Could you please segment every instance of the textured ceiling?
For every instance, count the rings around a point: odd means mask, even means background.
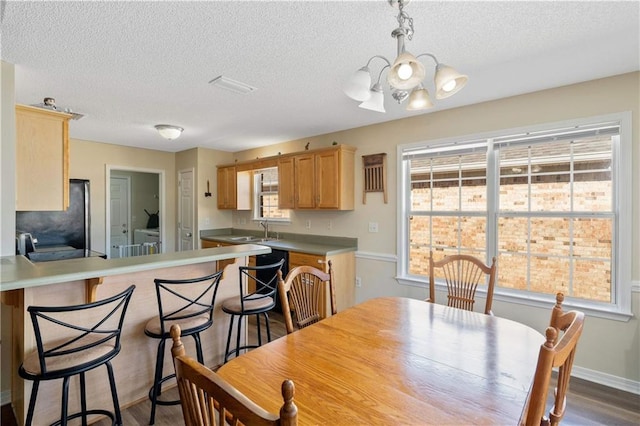
[[[70,125],[70,137],[174,152],[196,147],[235,151],[416,115],[395,104],[386,90],[386,114],[364,110],[341,92],[341,84],[373,54],[395,58],[395,40],[389,35],[396,26],[396,11],[384,0],[362,1],[279,1],[121,2],[87,1],[78,2],[2,1],[1,8],[1,60],[15,64],[17,103],[37,104],[45,97],[55,97],[57,104],[87,115]],[[415,35],[406,48],[414,54],[429,52],[470,77],[467,86],[453,97],[436,102],[435,111],[633,71],[640,69],[639,2],[487,1],[412,1],[404,10],[414,19]],[[258,88],[254,93],[241,95],[215,88],[207,83],[220,74]],[[152,129],[154,124],[174,124],[186,128],[182,136],[175,141],[165,141]],[[429,92],[433,93],[431,64],[426,61]]]

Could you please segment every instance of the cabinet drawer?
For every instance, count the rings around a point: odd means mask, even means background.
[[[298,266],[311,266],[321,270],[326,270],[325,265],[326,257],[317,255],[295,252],[289,252],[289,269]]]

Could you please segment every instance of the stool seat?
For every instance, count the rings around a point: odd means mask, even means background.
[[[88,415],[104,415],[111,419],[113,424],[122,425],[122,419],[117,394],[113,368],[110,361],[120,352],[120,340],[125,314],[135,286],[130,286],[127,290],[114,296],[91,303],[71,306],[31,306],[27,308],[33,324],[36,350],[26,356],[18,371],[21,378],[33,381],[32,389],[25,424],[31,426],[33,422],[38,390],[41,381],[63,379],[62,388],[62,398],[60,418],[54,425],[66,426],[70,419],[82,418],[82,425],[87,425]],[[85,372],[104,365],[107,370],[114,411],[87,408]],[[72,414],[67,413],[70,379],[75,376],[79,376],[80,386],[80,411]],[[57,336],[51,340],[46,340],[45,334]],[[40,419],[36,424],[43,424]]]
[[[185,329],[185,334],[189,335],[202,330],[209,328],[212,324],[211,318],[207,315],[198,315],[198,316],[187,318],[180,320],[172,320],[164,322],[164,331],[159,317],[153,318],[148,321],[145,326],[145,334],[154,338],[169,338],[170,336],[169,331],[172,325],[176,324]]]
[[[47,363],[47,375],[62,377],[68,374],[72,371],[76,374],[81,371],[85,371],[95,367],[96,365],[114,357],[117,353],[117,347],[111,342],[107,343],[103,343],[85,350],[56,357]],[[36,351],[28,355],[23,362],[24,375],[35,376],[42,374],[39,353]],[[49,351],[65,341],[61,340],[44,346],[44,352]]]
[[[248,314],[257,311],[262,311],[265,309],[269,309],[273,308],[275,304],[273,298],[263,296],[261,297],[252,299],[248,297],[241,301],[241,297],[236,297],[224,300],[222,304],[222,310],[227,313],[237,315]]]
[[[159,315],[148,320],[145,326],[144,333],[148,336],[159,340],[156,356],[156,363],[153,384],[149,391],[149,398],[151,402],[150,425],[154,424],[157,405],[178,405],[180,400],[164,400],[158,399],[162,392],[162,384],[174,378],[175,374],[163,375],[163,370],[166,341],[171,339],[170,330],[173,325],[179,326],[183,331],[183,336],[190,336],[194,339],[198,361],[203,363],[203,357],[200,333],[210,328],[213,323],[213,314],[216,296],[223,271],[221,270],[203,277],[180,279],[154,279],[156,291]]]

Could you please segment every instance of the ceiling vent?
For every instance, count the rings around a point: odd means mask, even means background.
[[[236,93],[245,94],[253,92],[257,90],[257,88],[241,82],[220,75],[208,82],[210,84]]]

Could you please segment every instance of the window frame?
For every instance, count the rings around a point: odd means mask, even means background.
[[[268,193],[274,193],[274,191],[261,191],[261,187],[258,176],[265,170],[270,169],[275,169],[275,172],[278,177],[278,186],[279,184],[279,172],[277,167],[264,167],[264,168],[253,170],[251,175],[252,195],[252,220],[256,222],[264,221],[282,223],[290,223],[291,219],[290,209],[277,209],[279,210],[288,212],[286,217],[279,218],[275,217],[265,217],[260,214],[261,206],[260,199],[263,194]]]
[[[624,321],[628,321],[632,317],[631,304],[632,283],[631,278],[631,262],[632,234],[621,230],[632,230],[632,191],[625,191],[621,182],[632,182],[632,115],[630,111],[501,130],[476,134],[402,144],[397,146],[397,188],[399,196],[397,206],[397,264],[396,279],[399,284],[427,288],[429,284],[428,276],[420,277],[409,275],[409,237],[408,216],[411,211],[411,185],[408,170],[408,162],[402,158],[408,152],[422,149],[429,150],[436,150],[457,145],[467,144],[471,146],[479,143],[488,145],[487,164],[487,232],[486,239],[488,256],[494,256],[497,245],[498,186],[496,183],[499,178],[499,166],[493,146],[493,140],[517,134],[539,132],[576,126],[586,126],[606,122],[618,122],[620,142],[612,147],[612,176],[613,186],[612,193],[614,213],[617,217],[614,233],[615,243],[613,247],[615,263],[612,272],[612,286],[613,300],[611,304],[606,304],[568,297],[565,304],[569,307],[577,308],[595,316]],[[555,300],[553,295],[522,291],[514,291],[496,286],[494,292],[494,300],[545,308]],[[444,285],[437,283],[437,289],[445,289]],[[489,215],[497,216],[490,219]],[[482,294],[483,289],[477,291]]]

